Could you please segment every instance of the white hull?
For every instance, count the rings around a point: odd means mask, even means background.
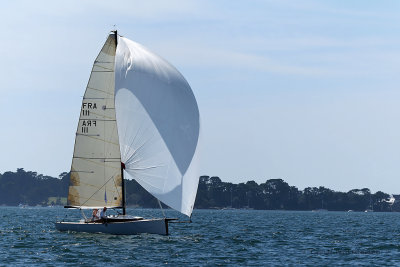
[[[56,229],[60,231],[73,231],[77,232],[100,233],[105,233],[119,235],[129,235],[145,233],[165,235],[168,235],[168,219],[142,219],[144,220],[121,222],[102,223],[98,223],[72,222],[55,222]]]

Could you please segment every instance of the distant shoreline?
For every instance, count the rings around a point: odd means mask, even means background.
[[[339,192],[323,187],[308,187],[302,190],[290,185],[281,179],[269,179],[264,183],[258,184],[253,181],[236,184],[221,181],[218,176],[200,176],[194,209],[232,210],[237,209],[304,211],[313,211],[317,212],[330,211],[357,211],[361,212],[368,211],[383,212],[400,211],[400,206],[395,197],[380,191],[373,194],[368,188],[354,189],[347,192]],[[15,172],[6,172],[0,175],[0,206],[62,206],[66,205],[69,185],[69,173],[64,172],[57,178],[40,174],[20,168]],[[135,180],[125,180],[126,200],[128,208],[140,207],[145,208],[159,208],[157,200],[145,190]]]

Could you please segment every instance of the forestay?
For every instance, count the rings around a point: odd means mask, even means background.
[[[115,85],[114,80],[114,70],[116,43],[115,34],[110,34],[100,53],[94,63],[88,84],[83,98],[81,110],[76,136],[71,172],[68,199],[68,205],[82,208],[89,207],[122,207],[122,193],[121,162],[116,123],[115,119],[114,92]]]
[[[125,177],[134,179],[149,192],[170,207],[190,216],[192,212],[198,185],[197,158],[197,149],[200,127],[198,106],[190,86],[181,74],[170,64],[141,45],[125,38],[119,36],[115,62],[115,103],[121,155],[122,161],[126,168],[124,173]]]

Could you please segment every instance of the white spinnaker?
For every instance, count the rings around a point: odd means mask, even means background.
[[[122,187],[120,153],[115,115],[114,98],[114,90],[115,86],[114,77],[115,51],[116,47],[114,34],[110,34],[94,63],[86,90],[83,98],[80,116],[76,135],[74,151],[71,169],[71,175],[68,198],[68,206],[76,206],[84,208],[101,207],[122,207]]]
[[[197,169],[198,162],[197,149],[200,127],[198,106],[190,86],[181,74],[170,64],[141,45],[123,37],[119,37],[115,61],[115,96],[116,114],[122,160],[125,164],[126,168],[124,173],[125,177],[132,178],[158,199],[172,208],[190,216],[192,212],[196,196],[199,176]]]

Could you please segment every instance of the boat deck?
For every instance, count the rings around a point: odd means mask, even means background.
[[[126,215],[119,215],[115,216],[109,216],[105,219],[101,219],[95,220],[94,221],[90,220],[85,221],[85,223],[103,223],[124,222],[129,222],[143,220],[144,218],[142,217]]]

